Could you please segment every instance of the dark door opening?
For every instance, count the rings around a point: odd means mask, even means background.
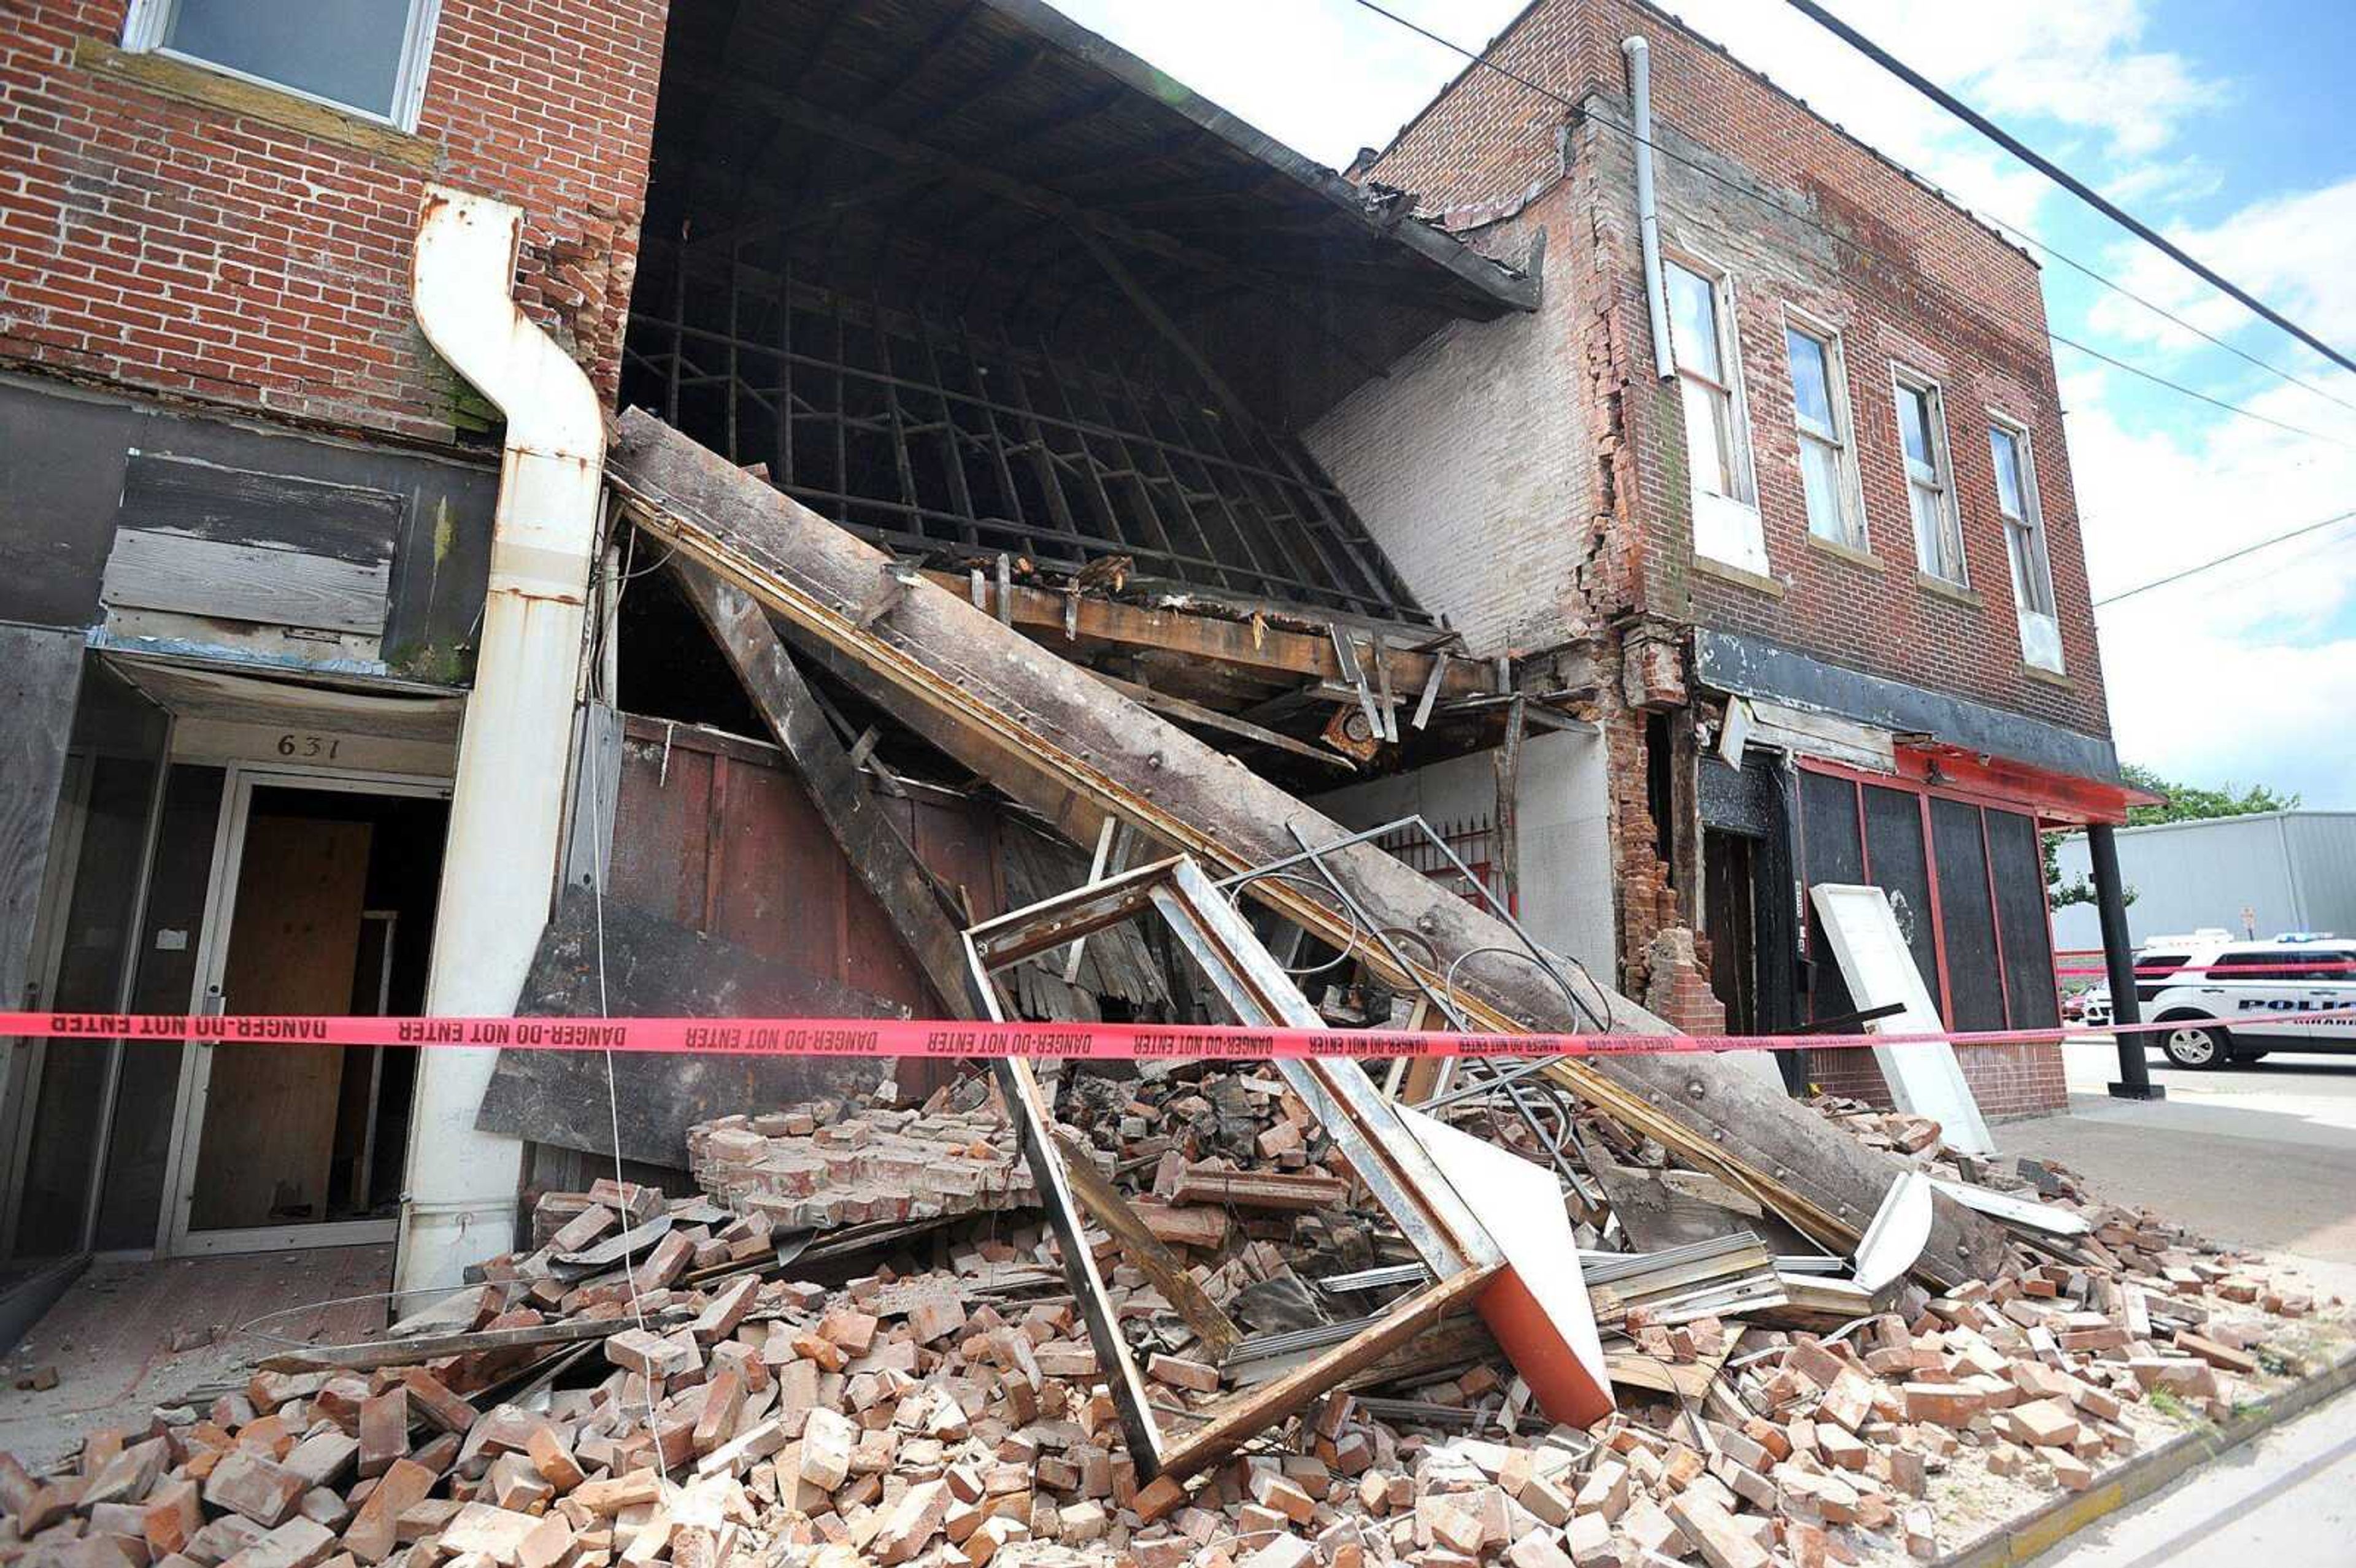
[[[1759,1026],[1755,846],[1747,837],[1706,828],[1703,837],[1704,923],[1709,943],[1712,991],[1725,1008],[1728,1029],[1734,1033],[1755,1033]]]

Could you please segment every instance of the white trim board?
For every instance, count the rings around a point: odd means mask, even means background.
[[[1898,1003],[1903,1010],[1864,1026],[1874,1034],[1920,1035],[1947,1032],[1882,890],[1878,887],[1826,883],[1812,885],[1810,894],[1854,1004],[1861,1011]],[[1946,1143],[1968,1154],[1993,1155],[1996,1147],[1949,1041],[1871,1049],[1898,1109],[1938,1120]]]

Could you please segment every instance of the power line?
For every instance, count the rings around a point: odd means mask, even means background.
[[[1922,273],[1923,281],[1966,310],[1982,311],[2015,326],[2090,356],[2127,373],[2233,415],[2307,439],[2356,450],[2353,443],[2231,403],[2052,332],[2050,327],[1969,301]],[[1871,248],[1801,209],[1790,207],[1687,155],[1602,117],[1589,117],[1588,123],[1602,126],[1678,164],[1786,219],[1814,229],[1861,256],[1904,272],[1918,271],[1912,265]],[[1426,27],[1373,0],[1354,0],[1355,4],[1577,113],[1580,108],[1574,101]]]
[[[1982,209],[1974,209],[1981,219],[2017,240],[2060,261],[2094,282],[2179,327],[2272,375],[2289,385],[2355,412],[2356,404],[2211,333],[2111,278],[2084,262],[2058,249],[2021,227]]]
[[[2319,531],[2356,517],[2356,508],[2254,542],[2228,553],[2093,602],[2093,608],[2099,609],[2211,570],[2263,550]]]
[[[1968,105],[1893,56],[1813,0],[1786,0],[1789,5],[2049,178],[2254,312],[2346,369],[2356,373],[2356,362],[2229,280]]]

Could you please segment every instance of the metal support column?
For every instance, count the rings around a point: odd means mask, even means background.
[[[2141,1022],[2124,894],[2113,826],[2096,823],[2088,828],[2088,843],[2115,1026],[2127,1026]],[[2135,1100],[2165,1099],[2165,1089],[2150,1082],[2145,1039],[2140,1033],[2121,1033],[2116,1040],[2121,1079],[2107,1085],[2112,1097]]]

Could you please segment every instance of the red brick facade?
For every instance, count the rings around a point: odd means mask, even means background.
[[[1548,231],[1548,292],[1543,316],[1580,380],[1593,473],[1568,490],[1560,526],[1582,540],[1565,636],[1606,630],[1599,712],[1608,740],[1622,982],[1685,1028],[1711,1027],[1708,941],[1677,929],[1700,926],[1697,722],[1712,717],[1683,662],[1686,632],[1697,624],[1778,644],[1824,661],[2101,738],[2108,723],[2038,270],[2027,256],[1954,206],[1668,16],[1634,0],[1536,0],[1492,48],[1489,59],[1547,94],[1497,71],[1472,66],[1359,175],[1419,194],[1419,206],[1501,255],[1520,255],[1534,227]],[[1638,239],[1623,37],[1648,43],[1664,246],[1724,275],[1768,573],[1762,576],[1697,560],[1678,387],[1657,377]],[[1784,330],[1791,315],[1838,333],[1867,537],[1865,553],[1826,547],[1808,532]],[[2062,638],[2064,675],[2026,666],[1987,432],[1996,416],[2029,431]],[[1897,365],[1940,384],[1969,591],[1919,578],[1892,378]],[[2052,1108],[2065,1100],[2058,1049],[2042,1046],[1966,1051],[1966,1069],[1991,1115]],[[1820,1058],[1829,1086],[1885,1098],[1869,1058]],[[1668,835],[1656,819],[1664,768],[1673,782]]]
[[[1619,533],[1622,598],[1599,611],[1631,610],[1758,635],[1877,675],[1959,695],[2093,735],[2108,731],[2075,508],[2037,269],[2029,258],[1949,202],[1663,14],[1629,0],[1537,0],[1491,52],[1497,64],[1582,107],[1580,114],[1492,70],[1472,67],[1365,172],[1420,194],[1424,209],[1478,216],[1554,184],[1521,221],[1546,220],[1555,240],[1593,251],[1587,288],[1569,309],[1589,362],[1612,379],[1601,458],[1641,499],[1642,526]],[[1773,586],[1695,571],[1676,389],[1655,377],[1633,206],[1633,146],[1624,129],[1628,112],[1620,39],[1641,34],[1650,45],[1664,240],[1729,272],[1756,486]],[[1799,479],[1783,324],[1791,308],[1842,333],[1871,562],[1811,545]],[[1971,591],[1962,597],[1918,583],[1890,378],[1893,361],[1939,380],[1944,395]],[[1987,433],[1991,411],[2030,431],[2067,672],[2059,680],[2024,667]]]
[[[267,90],[221,92],[198,68],[120,54],[127,0],[29,0],[0,9],[0,362],[371,432],[444,442],[465,422],[460,385],[432,354],[409,314],[408,264],[423,189],[430,179],[519,203],[529,216],[519,296],[613,395],[637,251],[667,0],[618,0],[588,7],[542,0],[444,0],[414,136],[358,122],[344,134],[334,112],[290,100],[291,116],[274,112]]]

